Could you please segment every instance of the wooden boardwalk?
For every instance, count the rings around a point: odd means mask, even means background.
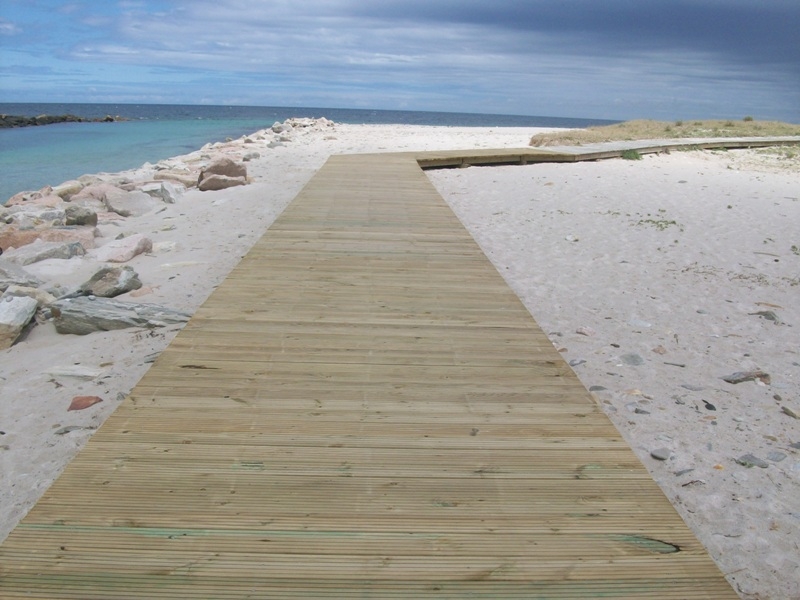
[[[333,156],[203,306],[0,549],[0,598],[95,599],[354,598],[594,598],[721,599],[738,597],[625,442],[421,171],[413,155]]]

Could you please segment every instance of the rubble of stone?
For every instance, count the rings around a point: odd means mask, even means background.
[[[205,145],[200,151],[150,164],[124,173],[87,175],[38,190],[19,192],[0,207],[0,349],[9,347],[19,339],[27,327],[53,320],[58,332],[83,334],[123,327],[159,327],[166,323],[181,322],[185,315],[172,316],[169,308],[105,300],[136,291],[146,285],[133,268],[124,264],[140,255],[153,253],[153,242],[146,232],[124,232],[128,220],[158,213],[167,205],[182,202],[188,190],[194,189],[212,194],[224,194],[226,189],[251,184],[246,163],[289,143],[301,136],[330,130],[336,125],[327,119],[292,118],[236,140]],[[65,273],[76,265],[73,261],[85,261],[87,265],[97,263],[94,273],[79,286],[67,284],[56,276],[45,282],[25,269],[43,262],[59,264],[63,261]]]

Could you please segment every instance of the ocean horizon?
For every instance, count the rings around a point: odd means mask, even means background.
[[[3,177],[0,181],[0,204],[21,191],[36,190],[87,174],[124,171],[197,150],[209,143],[219,142],[271,127],[273,123],[295,117],[324,117],[338,123],[357,124],[399,124],[474,127],[553,127],[576,128],[617,122],[609,120],[496,114],[303,107],[280,107],[138,104],[22,103],[0,103],[0,114],[33,117],[40,115],[73,115],[89,119],[111,116],[122,119],[114,122],[65,123],[19,128],[0,129],[0,167]]]

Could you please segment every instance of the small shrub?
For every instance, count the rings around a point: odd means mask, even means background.
[[[632,149],[622,151],[621,158],[628,160],[641,160],[642,158],[641,154],[636,150]]]
[[[748,115],[749,116],[745,116],[743,119],[744,122],[751,122],[755,119],[753,117]]]
[[[683,121],[681,120],[679,120],[675,122],[675,124],[678,128],[679,127],[683,126]]]
[[[728,120],[730,121],[726,121],[724,125],[726,127],[734,127],[734,125],[733,121],[732,121]]]

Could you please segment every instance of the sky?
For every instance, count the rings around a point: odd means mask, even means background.
[[[154,103],[322,107],[465,112],[625,120],[635,118],[667,119],[740,118],[777,119],[800,123],[800,0],[123,0],[57,1],[47,0],[0,0],[0,102]]]

